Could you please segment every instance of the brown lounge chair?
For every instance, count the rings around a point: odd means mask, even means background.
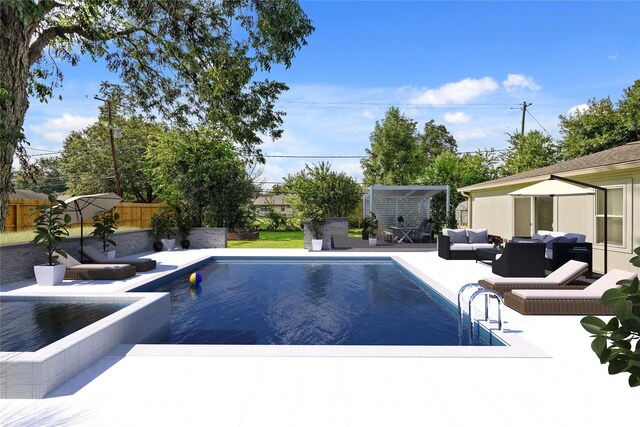
[[[66,269],[64,279],[71,280],[121,280],[135,275],[136,271],[134,266],[127,264],[82,264],[70,255],[67,254],[67,257],[59,256],[57,261],[66,265]]]
[[[83,255],[94,263],[103,264],[129,264],[134,266],[137,272],[144,272],[152,270],[156,268],[157,264],[155,260],[147,258],[128,257],[124,257],[112,259],[108,259],[103,253],[92,247],[88,246],[83,248]]]
[[[601,303],[602,294],[609,289],[617,287],[617,282],[621,280],[633,280],[637,274],[620,270],[612,270],[582,290],[515,290],[506,294],[504,301],[507,306],[523,314],[573,315],[613,315],[612,307]]]
[[[486,288],[497,291],[502,295],[515,289],[584,289],[587,285],[577,285],[571,284],[574,280],[588,271],[588,264],[580,261],[570,260],[562,266],[545,277],[540,278],[536,277],[496,277],[486,278],[478,281]]]

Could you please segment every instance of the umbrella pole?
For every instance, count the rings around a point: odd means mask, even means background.
[[[81,227],[80,225],[81,230],[80,243],[81,244],[80,255],[81,260],[79,261],[82,263],[84,263],[83,256],[83,219],[82,210],[79,211],[80,215],[80,221]]]

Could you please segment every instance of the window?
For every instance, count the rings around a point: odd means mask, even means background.
[[[281,212],[285,212],[286,211],[286,207],[282,206],[281,208]]]
[[[268,207],[266,206],[261,206],[260,209],[262,212],[266,212],[268,211]]]
[[[607,238],[609,244],[623,246],[624,242],[624,188],[622,187],[609,187],[607,193],[607,214],[608,218],[607,231],[608,234]],[[597,200],[596,217],[596,243],[604,243],[604,192],[598,191],[596,196]]]

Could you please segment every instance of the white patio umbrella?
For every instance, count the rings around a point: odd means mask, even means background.
[[[604,251],[603,255],[604,259],[604,273],[607,273],[607,247],[608,235],[607,226],[608,222],[607,211],[607,189],[602,187],[554,175],[550,175],[548,179],[514,191],[509,193],[509,195],[516,196],[566,196],[575,195],[596,194],[596,189],[604,192]]]
[[[80,239],[81,249],[81,262],[83,262],[83,225],[84,217],[91,218],[99,213],[107,211],[115,207],[123,198],[113,193],[102,193],[98,194],[76,196],[66,199],[67,208],[64,212],[69,214],[72,219],[71,223],[80,223],[81,235]]]

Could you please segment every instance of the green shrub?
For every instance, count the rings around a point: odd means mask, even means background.
[[[596,353],[602,364],[609,363],[608,372],[612,375],[625,372],[629,373],[629,386],[634,387],[640,386],[640,283],[637,277],[632,280],[621,280],[617,284],[621,287],[607,290],[602,297],[602,303],[614,308],[615,317],[606,323],[600,318],[593,316],[584,317],[581,321],[582,326],[589,332],[594,339],[591,345],[592,350]],[[636,267],[640,267],[640,246],[634,250],[636,256],[629,261]]]

